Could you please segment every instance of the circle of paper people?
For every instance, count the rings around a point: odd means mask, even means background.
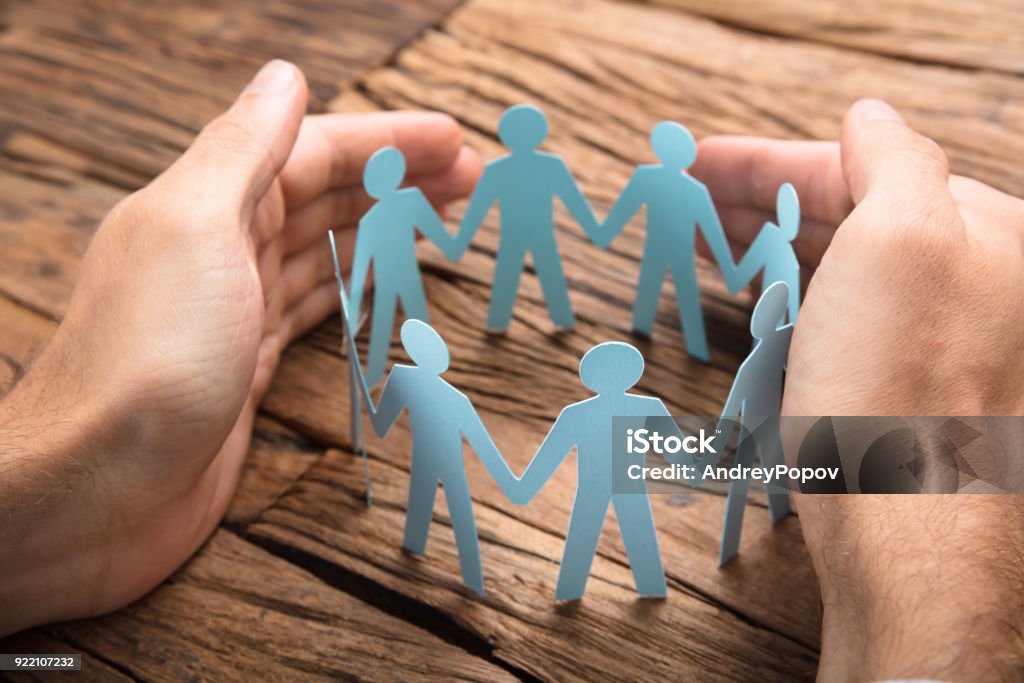
[[[762,272],[763,290],[752,315],[753,350],[739,368],[716,431],[715,443],[723,444],[736,424],[759,435],[757,439],[740,437],[735,463],[749,466],[756,451],[764,466],[782,463],[779,421],[783,377],[792,331],[799,310],[800,272],[792,243],[799,231],[799,201],[793,186],[784,183],[777,195],[777,224],[766,223],[737,265],[707,187],[685,172],[696,161],[697,143],[680,123],[665,121],[655,125],[649,142],[660,163],[638,166],[604,221],[600,222],[560,156],[537,150],[548,134],[547,118],[536,106],[521,104],[508,108],[499,122],[498,134],[510,153],[486,163],[456,234],[452,236],[418,187],[402,187],[406,163],[400,151],[387,146],[370,157],[364,172],[364,189],[376,201],[359,222],[350,280],[351,300],[347,295],[330,233],[351,370],[352,444],[362,448],[369,504],[370,488],[360,406],[364,402],[375,432],[383,438],[402,412],[408,410],[413,444],[403,546],[416,554],[424,553],[438,485],[443,485],[465,585],[483,594],[483,571],[462,447],[464,437],[510,500],[524,506],[535,496],[573,449],[577,451],[578,483],[555,594],[560,601],[582,598],[609,505],[614,507],[639,595],[650,597],[666,596],[665,576],[648,495],[613,491],[610,430],[594,428],[622,416],[671,417],[662,400],[627,392],[642,376],[645,361],[635,346],[609,341],[591,348],[580,362],[580,379],[595,395],[563,409],[522,476],[515,475],[499,452],[468,397],[441,377],[450,362],[444,339],[428,324],[428,310],[414,246],[417,230],[453,261],[462,258],[494,203],[500,206],[500,234],[486,328],[499,332],[509,326],[527,253],[531,256],[551,319],[558,327],[571,328],[575,322],[555,236],[554,201],[557,197],[597,247],[606,248],[640,209],[646,206],[646,235],[633,313],[634,330],[650,335],[664,278],[671,274],[688,354],[705,362],[709,357],[695,269],[695,233],[700,229],[732,293],[738,292]],[[730,481],[719,563],[723,564],[737,552],[749,481]],[[413,365],[395,364],[387,378],[377,403],[368,388],[383,378],[394,318],[399,301],[406,319],[401,328],[401,342]],[[368,274],[372,266],[374,286],[367,369],[363,373],[354,339]],[[773,523],[790,513],[787,493],[767,494]],[[682,454],[677,464],[695,464],[695,457]],[[753,428],[743,421],[753,415],[759,421]]]

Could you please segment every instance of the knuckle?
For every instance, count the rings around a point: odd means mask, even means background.
[[[778,154],[774,145],[764,145],[755,151],[750,160],[746,174],[751,180],[753,195],[757,204],[764,207],[774,207],[778,186],[771,187],[768,182],[768,175],[762,170],[777,168],[779,164]]]
[[[224,148],[234,148],[244,143],[250,137],[250,132],[244,122],[227,114],[219,116],[205,126],[200,135],[202,139],[215,147]]]
[[[892,155],[898,159],[908,175],[914,176],[910,180],[933,178],[937,176],[949,176],[949,164],[947,156],[940,146],[933,140],[916,132],[907,130],[902,135],[896,136],[886,142]]]

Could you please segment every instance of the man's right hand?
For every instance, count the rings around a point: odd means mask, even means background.
[[[708,184],[734,243],[747,247],[774,209],[775,191],[783,181],[794,183],[806,217],[794,247],[810,280],[791,348],[783,405],[784,415],[1022,415],[1024,405],[1024,202],[976,181],[949,174],[947,158],[937,144],[912,130],[886,103],[868,100],[855,104],[844,120],[841,143],[772,141],[747,138],[710,138],[702,142],[693,174]],[[1021,629],[1024,624],[1024,501],[1019,496],[797,496],[797,504],[805,539],[820,580],[825,609],[820,677],[826,680],[864,680],[883,677],[1021,678]]]

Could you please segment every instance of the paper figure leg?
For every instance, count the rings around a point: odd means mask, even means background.
[[[567,328],[575,327],[575,320],[568,294],[568,287],[557,248],[553,241],[549,247],[533,250],[532,255],[536,273],[539,279],[548,309],[553,322],[560,327]]]
[[[704,362],[709,361],[709,356],[699,290],[695,272],[695,266],[690,255],[690,262],[683,264],[679,264],[672,268],[672,273],[676,288],[676,297],[688,354]]]
[[[631,494],[620,494],[613,497],[613,503],[638,593],[645,597],[666,597],[667,589],[662,561],[658,544],[649,497],[645,495]]]
[[[422,554],[425,550],[428,538],[428,533],[433,513],[439,478],[433,474],[415,466],[415,461],[410,475],[407,505],[407,512],[403,543],[404,547],[413,553]]]
[[[756,440],[760,447],[762,465],[768,468],[772,468],[785,463],[781,443],[779,418],[767,419],[756,431]],[[767,502],[773,524],[785,517],[791,512],[790,495],[786,492],[773,492],[770,487],[766,492]]]
[[[350,377],[350,404],[351,438],[353,451],[359,450],[362,457],[367,506],[372,507],[372,496],[365,437],[362,422],[362,398],[359,386],[360,381],[358,368],[356,364],[360,361],[353,356],[349,361]]]
[[[637,286],[633,315],[633,329],[641,334],[650,335],[656,315],[661,291],[661,284],[665,276],[666,267],[660,263],[653,263],[645,258],[641,263],[640,275]]]
[[[577,600],[583,597],[605,518],[609,501],[605,498],[597,501],[589,500],[578,494],[572,511],[556,589],[555,600]]]
[[[464,475],[450,478],[446,481],[442,480],[452,526],[455,536],[462,577],[465,584],[481,595],[484,593],[483,578],[478,537],[468,485]]]
[[[749,487],[749,479],[737,479],[730,482],[729,487],[720,550],[719,566],[725,565],[738,551]],[[738,445],[736,464],[742,466],[750,466],[753,461],[754,440],[750,438],[742,438]]]
[[[398,301],[394,293],[377,289],[374,294],[373,317],[370,336],[370,346],[368,354],[366,377],[367,382],[372,386],[383,378],[393,329],[394,317]]]
[[[422,280],[420,277],[411,278],[406,290],[400,294],[403,311],[405,318],[419,320],[429,324],[428,310]]]
[[[519,283],[525,260],[525,251],[514,250],[510,252],[507,247],[503,248],[499,245],[496,268],[486,326],[489,330],[496,331],[506,330],[509,325],[518,290]]]
[[[359,387],[360,380],[358,374],[355,364],[359,362],[358,358],[349,357],[350,420],[350,437],[353,450],[357,450],[365,445],[365,438],[362,427],[362,398]]]

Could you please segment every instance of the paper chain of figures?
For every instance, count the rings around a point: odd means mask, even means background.
[[[552,207],[557,196],[595,244],[605,249],[642,206],[646,206],[647,231],[633,315],[634,330],[649,335],[666,271],[674,276],[681,323],[689,354],[706,362],[708,350],[695,272],[695,234],[699,227],[720,267],[729,290],[735,294],[763,270],[763,289],[750,321],[755,346],[736,374],[715,439],[721,445],[743,416],[759,416],[758,439],[737,446],[736,465],[751,465],[755,450],[766,467],[783,462],[778,430],[783,376],[792,331],[799,307],[799,266],[791,243],[799,230],[799,202],[792,185],[784,184],[778,192],[777,224],[767,223],[738,264],[734,262],[708,189],[685,172],[696,159],[696,143],[686,127],[672,121],[661,122],[651,131],[651,147],[661,163],[639,166],[604,221],[600,224],[561,157],[536,150],[548,134],[546,116],[531,104],[509,107],[499,122],[499,138],[511,152],[488,163],[474,191],[457,234],[451,235],[418,187],[401,188],[406,164],[399,149],[381,148],[368,161],[364,175],[365,190],[377,201],[359,223],[348,298],[331,236],[350,369],[352,443],[362,449],[368,505],[371,501],[360,405],[365,403],[375,432],[383,438],[404,409],[409,411],[413,443],[404,546],[413,553],[424,553],[438,484],[443,485],[465,584],[482,595],[484,588],[479,546],[462,452],[464,437],[511,501],[524,506],[534,497],[573,449],[577,449],[578,483],[555,595],[559,601],[582,598],[609,505],[613,504],[639,594],[646,597],[666,596],[665,578],[648,493],[615,493],[611,481],[612,444],[607,426],[619,416],[670,416],[660,399],[626,393],[641,377],[645,362],[636,347],[620,342],[604,342],[587,351],[580,364],[580,378],[596,396],[564,408],[523,475],[516,477],[498,451],[469,399],[440,376],[450,364],[447,346],[430,324],[415,248],[417,229],[451,260],[461,259],[493,203],[500,203],[500,238],[486,327],[503,331],[509,324],[525,259],[529,251],[553,322],[562,327],[573,327],[574,319],[555,238]],[[720,565],[737,553],[749,481],[730,481],[720,554]],[[401,342],[414,365],[394,365],[375,406],[368,386],[382,379],[398,299],[408,319],[401,326]],[[354,340],[367,274],[372,263],[374,282],[368,365],[364,375]],[[787,493],[767,493],[773,522],[790,513]],[[676,464],[695,464],[694,455],[665,456]]]

